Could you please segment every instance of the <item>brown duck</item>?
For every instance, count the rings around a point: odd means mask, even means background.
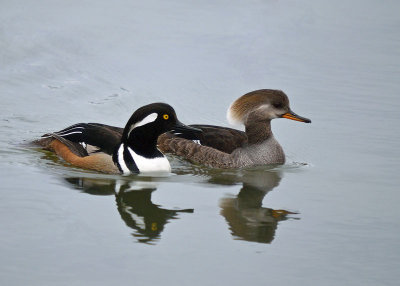
[[[241,123],[245,125],[245,132],[225,127],[206,125],[189,125],[204,131],[193,136],[187,136],[187,134],[179,134],[165,133],[158,138],[158,147],[161,152],[166,153],[171,153],[182,157],[192,162],[197,163],[216,168],[236,168],[269,164],[285,164],[285,155],[281,146],[274,137],[271,128],[271,120],[277,118],[285,118],[311,124],[311,120],[300,116],[290,110],[288,97],[283,91],[267,89],[263,89],[250,92],[242,96],[232,103],[228,110],[227,115],[228,120],[232,123]]]

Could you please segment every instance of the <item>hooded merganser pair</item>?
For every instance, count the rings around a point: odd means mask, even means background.
[[[172,153],[185,158],[193,162],[198,163],[215,168],[236,168],[269,164],[285,164],[285,155],[283,149],[273,135],[271,128],[271,120],[275,118],[285,118],[311,124],[311,120],[300,116],[291,111],[288,98],[286,94],[280,90],[262,89],[245,94],[232,103],[228,110],[227,115],[228,120],[232,123],[241,123],[245,125],[245,132],[229,128],[209,125],[189,125],[202,130],[202,133],[197,133],[195,138],[180,134],[176,135],[169,133],[161,135],[158,140],[159,148],[163,153]],[[196,139],[193,141],[186,139]]]
[[[125,175],[133,173],[148,172],[170,172],[171,168],[168,160],[157,148],[157,138],[163,133],[169,131],[173,134],[183,134],[186,136],[193,136],[201,130],[192,127],[186,126],[179,121],[174,110],[170,105],[163,103],[154,103],[142,107],[136,110],[127,123],[124,129],[97,123],[79,123],[57,132],[45,134],[41,140],[34,141],[45,149],[52,151],[65,160],[75,166],[107,173],[120,173]]]
[[[124,129],[97,123],[79,123],[55,133],[45,134],[43,139],[37,141],[43,148],[53,151],[67,161],[76,166],[108,173],[119,173],[126,174],[150,171],[171,171],[170,165],[163,153],[171,153],[182,157],[193,162],[216,168],[234,168],[270,164],[285,164],[285,155],[282,148],[273,135],[271,128],[271,120],[275,118],[285,118],[307,123],[312,121],[294,113],[290,110],[288,98],[285,93],[279,90],[264,89],[247,93],[232,103],[228,110],[228,120],[233,123],[238,122],[245,125],[245,132],[229,128],[209,125],[194,125],[186,126],[179,122],[172,107],[166,104],[160,103],[151,104],[140,108],[132,115]]]

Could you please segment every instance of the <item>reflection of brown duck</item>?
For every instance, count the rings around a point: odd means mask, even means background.
[[[110,195],[115,194],[118,211],[127,226],[135,230],[132,235],[137,238],[139,242],[150,243],[159,238],[161,233],[164,229],[164,225],[168,223],[170,219],[177,219],[179,212],[193,213],[193,209],[170,210],[162,208],[151,201],[151,193],[156,190],[155,184],[151,182],[141,181],[121,181],[110,179],[84,178],[66,178],[64,179],[76,188],[90,194],[97,195]]]
[[[265,243],[271,243],[274,238],[279,221],[287,220],[287,214],[296,214],[285,210],[277,210],[262,207],[262,201],[266,194],[278,185],[281,179],[278,173],[269,171],[252,171],[248,170],[242,178],[243,185],[237,197],[228,197],[221,199],[220,203],[221,211],[221,215],[224,216],[229,225],[233,236],[244,240]]]
[[[243,240],[264,243],[270,243],[273,241],[279,222],[289,219],[288,215],[296,213],[285,210],[279,210],[262,207],[263,200],[267,193],[277,187],[282,179],[280,173],[272,167],[262,166],[247,169],[229,170],[225,170],[209,168],[201,168],[195,165],[187,165],[186,169],[182,169],[175,173],[180,175],[189,174],[194,174],[199,178],[205,178],[204,184],[231,185],[235,185],[242,184],[239,194],[234,197],[225,197],[220,200],[220,213],[226,220],[233,236]],[[289,217],[293,220],[298,218]]]

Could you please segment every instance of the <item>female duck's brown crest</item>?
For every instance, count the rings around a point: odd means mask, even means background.
[[[266,106],[272,105],[278,109],[284,109],[289,107],[289,102],[288,98],[284,92],[280,90],[264,89],[250,92],[242,96],[233,102],[228,109],[227,114],[227,118],[230,124],[234,124],[245,123],[249,113],[259,108]]]

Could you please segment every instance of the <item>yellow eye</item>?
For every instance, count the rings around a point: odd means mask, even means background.
[[[169,115],[168,114],[164,114],[163,117],[166,121],[167,120],[169,119]]]

